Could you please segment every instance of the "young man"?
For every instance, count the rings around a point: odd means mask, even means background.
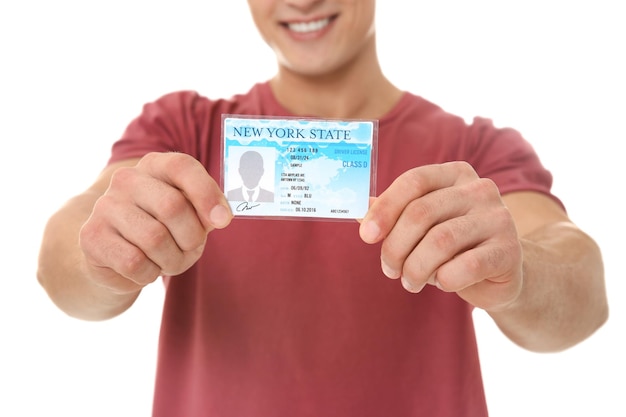
[[[108,319],[128,309],[146,286],[163,276],[167,288],[161,332],[154,410],[154,416],[330,416],[334,415],[487,416],[471,314],[474,307],[486,310],[510,340],[532,351],[556,351],[568,348],[592,334],[608,317],[600,251],[592,239],[570,221],[561,202],[550,193],[551,177],[527,142],[511,129],[495,129],[488,120],[476,118],[471,125],[415,95],[399,90],[382,74],[375,49],[375,0],[248,0],[250,10],[262,37],[275,51],[279,65],[276,77],[228,100],[209,100],[191,92],[171,93],[148,105],[114,146],[110,162],[93,185],[50,218],[42,244],[38,278],[58,306],[72,316],[93,320]],[[361,222],[270,221],[234,218],[216,180],[220,174],[221,114],[292,116],[379,120],[377,183],[378,194]]]

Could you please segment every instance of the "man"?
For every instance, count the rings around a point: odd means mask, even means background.
[[[473,308],[484,308],[512,341],[532,351],[560,351],[588,338],[608,317],[600,251],[594,241],[569,220],[561,202],[550,191],[551,177],[527,142],[511,129],[497,129],[487,120],[478,118],[470,125],[423,99],[395,87],[381,72],[375,48],[375,0],[249,0],[250,11],[263,38],[277,54],[278,75],[229,100],[210,100],[190,92],[171,93],[148,105],[114,146],[110,162],[93,185],[50,218],[42,244],[38,278],[57,305],[72,316],[95,320],[107,319],[128,310],[145,286],[163,276],[167,287],[161,333],[154,408],[154,416],[291,416],[316,415],[487,416],[471,314]],[[379,120],[377,189],[381,191],[360,223],[234,219],[224,196],[215,180],[220,174],[220,136],[219,113]]]
[[[259,183],[264,173],[264,165],[263,158],[259,152],[255,151],[247,151],[242,154],[240,158],[238,171],[243,182],[242,186],[227,192],[227,196],[228,200],[233,201],[260,202],[273,202],[274,198],[274,194],[270,191],[260,187]]]

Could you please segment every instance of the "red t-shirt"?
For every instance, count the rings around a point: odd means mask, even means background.
[[[386,279],[380,269],[380,245],[368,245],[360,241],[357,222],[329,222],[235,219],[227,228],[210,233],[203,258],[180,277],[166,278],[166,292],[161,331],[153,416],[278,417],[387,416],[466,417],[487,415],[470,305],[453,293],[444,293],[428,285],[419,295],[406,292],[398,281]],[[489,120],[476,118],[471,125],[417,96],[406,92],[398,104],[379,121],[377,187],[379,194],[401,173],[416,166],[455,160],[468,160],[482,177],[492,177],[503,193],[519,190],[533,190],[550,195],[551,179],[530,145],[513,129],[496,129]],[[141,156],[149,151],[175,151],[187,153],[201,161],[216,180],[220,177],[221,114],[292,116],[275,99],[267,82],[255,85],[248,93],[225,100],[210,100],[193,92],[175,92],[146,105],[113,148],[112,161]]]

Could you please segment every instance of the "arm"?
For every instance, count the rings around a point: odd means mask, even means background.
[[[139,160],[128,160],[108,166],[89,189],[70,200],[50,218],[44,231],[39,257],[38,280],[58,307],[72,316],[89,320],[102,320],[120,314],[132,305],[143,287],[153,282],[161,275],[176,275],[188,269],[202,254],[207,235],[212,229],[225,227],[232,217],[229,207],[219,188],[200,163],[188,155],[177,153],[152,153]]]
[[[576,228],[557,204],[539,193],[523,192],[501,197],[497,188],[490,180],[479,178],[471,166],[461,162],[415,168],[403,174],[373,202],[361,224],[360,235],[367,244],[382,241],[381,258],[383,272],[390,278],[400,278],[404,287],[410,292],[419,292],[427,284],[434,285],[443,291],[454,292],[471,304],[487,311],[506,335],[521,346],[533,351],[555,351],[574,345],[590,335],[606,320],[607,310],[601,255],[593,240]]]
[[[521,192],[503,196],[504,201],[518,226],[523,254],[523,286],[518,298],[505,309],[488,312],[504,333],[517,344],[535,351],[555,351],[562,350],[588,337],[607,320],[608,311],[601,253],[594,240],[573,224],[559,206],[546,196],[528,192]]]

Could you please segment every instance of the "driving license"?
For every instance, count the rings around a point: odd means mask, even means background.
[[[234,216],[278,218],[285,219],[362,219],[368,208],[370,195],[375,195],[375,182],[378,121],[374,120],[342,120],[307,118],[222,115],[222,153],[223,159],[221,184]]]

